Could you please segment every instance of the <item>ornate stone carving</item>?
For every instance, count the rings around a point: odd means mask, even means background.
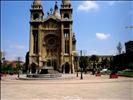
[[[57,23],[56,23],[52,21],[51,21],[47,23],[42,26],[46,29],[51,29],[51,28],[55,29],[59,28]]]

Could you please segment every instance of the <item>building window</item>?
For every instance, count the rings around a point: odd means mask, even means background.
[[[64,30],[64,34],[65,42],[65,53],[69,53],[69,30]]]
[[[34,30],[33,31],[33,42],[34,40],[33,49],[33,53],[37,54],[38,52],[38,31]]]
[[[69,19],[69,15],[70,14],[66,13],[64,15],[64,20],[68,20]]]
[[[34,14],[33,19],[34,20],[38,20],[39,18],[39,14],[35,13],[37,14]]]
[[[69,33],[65,33],[64,36],[66,38],[70,37],[69,36]]]
[[[64,36],[65,38],[69,38],[69,30],[64,30]]]
[[[38,24],[36,23],[34,23],[33,26],[33,28],[38,28]]]
[[[65,53],[69,53],[69,40],[65,39]]]

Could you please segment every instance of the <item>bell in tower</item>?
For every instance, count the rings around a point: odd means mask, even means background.
[[[60,13],[62,21],[61,26],[61,30],[63,30],[61,33],[61,41],[62,45],[61,43],[62,54],[61,56],[64,60],[64,62],[61,58],[61,63],[65,65],[63,66],[69,66],[64,68],[66,74],[67,73],[73,73],[74,71],[74,67],[73,58],[74,60],[73,51],[73,40],[72,25],[72,9],[70,0],[62,0],[61,8],[60,9]]]
[[[74,34],[73,36],[72,28],[72,24],[73,22],[72,17],[72,13],[73,9],[72,8],[71,1],[69,0],[63,0],[61,1],[60,12],[59,11],[57,2],[55,2],[54,9],[50,9],[50,12],[48,12],[48,16],[45,17],[47,18],[43,18],[44,15],[43,10],[42,1],[40,0],[33,0],[33,2],[31,6],[30,12],[30,39],[29,58],[29,72],[35,74],[33,73],[46,74],[52,72],[51,69],[54,70],[61,72],[70,73],[74,73],[75,69],[74,68],[74,56],[73,51],[75,51],[76,40]]]
[[[39,54],[40,50],[39,45],[40,38],[39,40],[40,34],[39,36],[40,32],[40,28],[39,28],[41,24],[39,23],[43,21],[43,16],[44,16],[42,3],[41,0],[34,0],[31,6],[30,13],[31,13],[30,18],[30,42],[29,57],[29,61],[30,65],[32,65],[30,69],[32,69],[32,73],[35,73],[36,71],[40,66],[39,64],[40,64],[38,60],[39,58]]]
[[[32,7],[30,11],[31,11],[31,21],[39,21],[43,20],[43,16],[44,16],[43,10],[42,1],[40,0],[34,0],[32,6],[30,7]]]

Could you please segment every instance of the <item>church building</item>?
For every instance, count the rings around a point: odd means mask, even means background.
[[[74,58],[75,58],[74,52],[76,48],[76,42],[75,35],[72,31],[72,22],[73,24],[72,15],[73,11],[72,7],[71,2],[70,0],[63,0],[59,2],[61,2],[60,9],[58,9],[57,1],[56,3],[55,1],[54,8],[54,9],[51,8],[47,13],[43,11],[43,7],[42,2],[41,0],[34,0],[30,10],[31,13],[30,18],[30,39],[29,58],[29,67],[28,65],[29,72],[33,73],[37,73],[42,69],[46,67],[51,67],[51,65],[54,69],[55,70],[65,73],[74,73],[75,71],[75,62]]]

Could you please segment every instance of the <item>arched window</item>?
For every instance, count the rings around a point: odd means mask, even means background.
[[[38,20],[39,18],[39,14],[35,13],[37,14],[34,14],[33,19],[34,20]]]
[[[38,52],[38,31],[37,30],[33,30],[33,42],[34,40],[33,47],[33,53],[37,54]]]
[[[34,23],[33,26],[33,28],[38,28],[38,24],[36,23]]]
[[[64,19],[67,20],[69,19],[69,14],[67,13],[64,14]]]

